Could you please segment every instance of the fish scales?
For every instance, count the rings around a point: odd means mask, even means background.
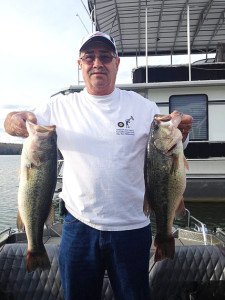
[[[51,209],[52,201],[57,179],[57,146],[56,142],[57,138],[55,128],[55,126],[43,126],[30,123],[32,122],[27,122],[27,128],[30,136],[25,141],[23,147],[21,158],[20,179],[18,195],[18,210],[19,208],[17,224],[19,229],[25,228],[28,242],[27,261],[27,270],[30,272],[34,271],[38,267],[44,270],[50,268],[50,263],[42,240],[43,234],[44,223],[49,222],[53,222],[53,218],[51,218],[47,221],[49,214],[52,215]]]
[[[155,261],[161,260],[165,258],[169,258],[172,259],[174,255],[175,245],[174,239],[172,235],[172,227],[174,218],[176,212],[178,218],[182,217],[185,212],[183,201],[183,195],[186,185],[185,167],[187,164],[183,153],[182,136],[180,130],[176,128],[181,120],[180,114],[164,116],[156,115],[152,123],[146,149],[145,166],[145,184],[146,188],[144,204],[144,211],[147,216],[152,212],[155,214],[156,224],[156,235],[154,243],[156,248]]]

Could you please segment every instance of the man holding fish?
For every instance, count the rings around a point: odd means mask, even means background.
[[[152,121],[159,110],[155,103],[148,100],[133,91],[126,91],[115,87],[116,77],[120,62],[114,39],[105,33],[96,32],[87,36],[82,42],[78,63],[81,68],[86,87],[79,93],[72,93],[68,95],[59,94],[51,98],[48,102],[31,112],[13,112],[8,115],[5,122],[6,131],[11,135],[27,137],[26,120],[43,125],[56,125],[57,145],[64,158],[63,185],[61,196],[65,203],[66,211],[60,249],[59,259],[61,278],[65,299],[100,299],[104,274],[107,270],[116,299],[132,299],[136,300],[149,299],[149,292],[148,273],[150,249],[152,240],[150,222],[148,215],[151,208],[151,202],[148,181],[145,192],[144,166],[146,146]],[[170,140],[175,132],[177,143],[181,138],[185,142],[192,124],[193,118],[188,115],[181,115],[175,111],[170,117],[161,122],[173,122],[167,127],[171,128]],[[174,172],[178,167],[175,153],[173,159]],[[170,142],[169,150],[175,149],[177,145]],[[131,120],[126,128],[126,119]],[[144,213],[143,209],[144,193],[145,197]],[[179,122],[170,121],[179,118]],[[179,206],[176,202],[174,210]],[[161,121],[159,117],[158,126]],[[177,134],[177,125],[179,129]]]

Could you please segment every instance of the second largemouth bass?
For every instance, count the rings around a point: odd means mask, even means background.
[[[182,217],[185,213],[185,209],[183,200],[183,196],[186,186],[186,180],[185,169],[188,165],[183,152],[182,135],[180,131],[177,127],[181,120],[181,114],[177,113],[175,113],[168,115],[155,115],[154,119],[152,123],[146,149],[144,176],[145,174],[145,186],[144,213],[149,216],[152,211],[155,215],[156,221],[156,235],[154,240],[154,244],[156,248],[155,257],[155,261],[159,261],[165,258],[174,259],[175,243],[172,233],[172,226],[175,215],[178,218]]]

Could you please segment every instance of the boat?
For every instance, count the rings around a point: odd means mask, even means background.
[[[153,245],[150,250],[150,259],[149,282],[152,299],[175,299],[170,297],[181,297],[176,299],[184,299],[182,295],[186,294],[190,296],[197,295],[204,296],[206,292],[210,298],[193,298],[196,299],[224,299],[225,293],[225,232],[219,228],[209,231],[206,225],[194,217],[193,217],[187,209],[186,223],[184,227],[174,227],[173,232],[176,247],[174,259],[170,261],[166,259],[160,262],[154,263],[154,255],[155,249]],[[53,224],[50,228],[44,228],[43,241],[50,260],[51,266],[50,270],[42,271],[38,269],[31,273],[27,273],[26,268],[27,240],[25,232],[21,232],[8,228],[0,233],[0,299],[26,299],[63,300],[63,293],[60,280],[58,260],[59,250],[62,228],[61,222]],[[114,298],[107,272],[104,277],[101,300],[113,300]]]
[[[117,84],[118,88],[136,91],[148,99],[156,102],[163,114],[171,113],[175,108],[181,112],[192,115],[194,119],[193,126],[189,136],[190,140],[185,152],[189,166],[187,173],[187,187],[184,195],[185,201],[218,202],[225,202],[225,132],[224,128],[225,100],[225,26],[224,18],[225,4],[223,0],[214,1],[210,0],[178,0],[125,1],[121,0],[102,1],[98,0],[89,0],[88,5],[95,29],[112,35],[116,41],[119,57],[136,57],[137,63],[140,56],[146,56],[146,65],[133,68],[132,72],[133,82],[128,84]],[[148,56],[160,58],[163,54],[171,57],[171,65],[148,65]],[[72,85],[63,89],[59,92],[63,94],[77,92],[83,89],[82,82],[79,78],[78,85]],[[175,54],[181,62],[183,54],[187,54],[189,64],[181,63],[177,64],[173,63]],[[191,56],[203,53],[205,58],[191,63]]]
[[[115,37],[118,47],[119,56],[127,56],[146,55],[146,62],[148,55],[169,55],[189,53],[189,55],[201,52],[206,53],[206,59],[194,64],[175,66],[157,66],[153,68],[146,63],[146,67],[136,67],[133,71],[133,84],[116,85],[122,89],[133,90],[156,102],[159,106],[162,113],[167,113],[178,107],[180,111],[194,115],[195,120],[186,152],[190,167],[187,177],[188,181],[185,200],[196,201],[225,201],[225,133],[223,129],[225,110],[225,82],[224,61],[207,60],[207,53],[216,52],[223,59],[223,54],[218,48],[218,43],[225,40],[224,20],[225,8],[225,1],[199,0],[197,4],[195,0],[164,1],[154,0],[150,1],[114,0],[107,1],[89,0],[88,5],[95,29],[108,33]],[[208,229],[206,225],[193,216],[187,209],[184,221],[184,226],[173,226],[173,232],[176,247],[174,259],[154,263],[154,245],[150,251],[149,285],[152,299],[225,299],[225,231],[220,228]],[[0,299],[64,299],[59,275],[58,256],[62,227],[60,221],[49,228],[45,228],[43,239],[51,264],[51,269],[46,271],[37,270],[32,273],[26,273],[26,258],[27,244],[25,232],[19,232],[10,228],[0,233]],[[113,300],[114,296],[107,274],[105,274],[101,300]],[[56,199],[61,188],[63,164],[63,158],[60,158],[58,168],[58,182],[56,194]],[[64,94],[80,91],[84,86],[77,84],[63,89],[58,92]],[[206,71],[211,78],[201,78]],[[197,71],[195,78],[194,72],[201,69],[200,75]],[[157,73],[166,75],[158,78]],[[189,32],[186,39],[184,32]],[[214,71],[219,73],[214,77]],[[188,77],[184,78],[185,73]]]

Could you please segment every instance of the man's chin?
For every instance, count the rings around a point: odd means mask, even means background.
[[[93,85],[98,86],[107,86],[108,84],[108,80],[107,82],[105,77],[104,79],[102,76],[94,76],[93,78],[92,76],[92,81]]]

